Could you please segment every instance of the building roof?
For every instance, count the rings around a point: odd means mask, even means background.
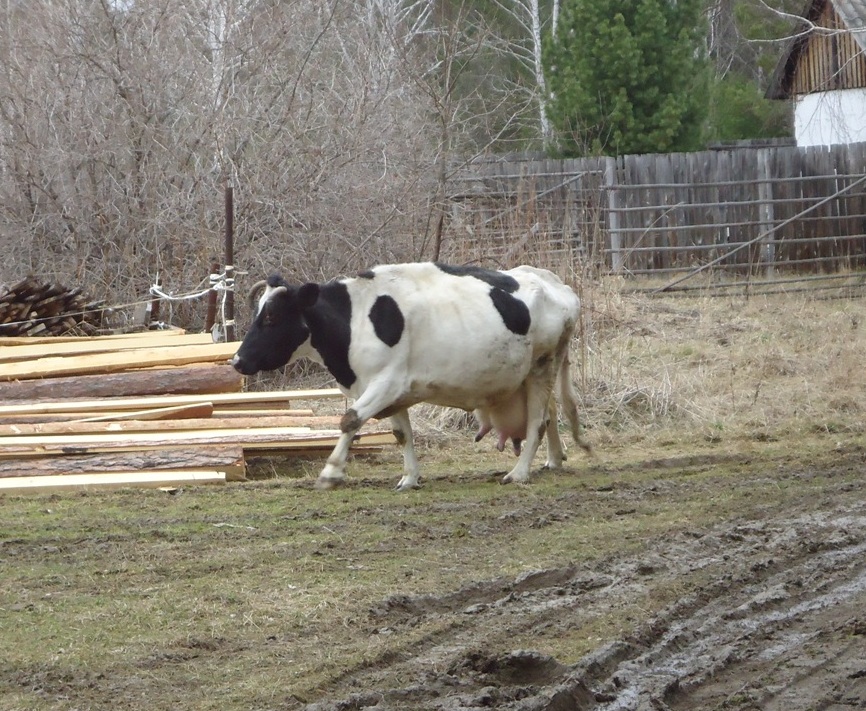
[[[792,35],[772,76],[765,97],[771,99],[788,99],[791,95],[791,85],[798,62],[810,39],[809,28],[816,24],[829,3],[835,10],[842,22],[861,50],[866,51],[866,0],[809,0],[801,14],[802,18],[792,30]]]

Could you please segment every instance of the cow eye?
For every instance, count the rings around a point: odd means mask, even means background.
[[[266,306],[262,314],[263,318],[262,324],[268,327],[272,326],[274,322],[272,313],[271,309]]]

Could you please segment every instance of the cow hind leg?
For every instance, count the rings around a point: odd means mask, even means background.
[[[512,470],[503,478],[502,483],[518,483],[528,481],[533,460],[546,429],[549,404],[552,395],[553,379],[549,361],[539,367],[538,371],[529,375],[525,383],[527,398],[527,427],[526,438],[516,464]]]
[[[556,400],[552,395],[549,399],[547,415],[547,426],[546,430],[547,438],[547,460],[545,464],[545,468],[552,469],[560,469],[566,458],[558,429],[558,410]]]
[[[391,419],[394,435],[398,442],[403,448],[403,476],[396,487],[396,491],[404,491],[419,487],[419,465],[414,449],[413,435],[408,410],[404,409],[392,415]]]

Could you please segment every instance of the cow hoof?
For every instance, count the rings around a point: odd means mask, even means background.
[[[345,479],[339,478],[325,478],[319,477],[315,483],[315,488],[319,490],[328,490],[336,488],[345,483]]]
[[[524,484],[529,482],[529,477],[527,476],[516,475],[512,473],[508,473],[500,482],[504,485],[512,483]]]
[[[417,490],[422,488],[420,483],[410,481],[406,482],[401,480],[395,488],[395,492],[400,492],[413,490]]]

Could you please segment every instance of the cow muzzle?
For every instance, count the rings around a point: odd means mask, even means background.
[[[250,367],[249,364],[240,357],[239,353],[236,353],[230,361],[231,366],[240,373],[244,375],[253,375],[256,371]]]

